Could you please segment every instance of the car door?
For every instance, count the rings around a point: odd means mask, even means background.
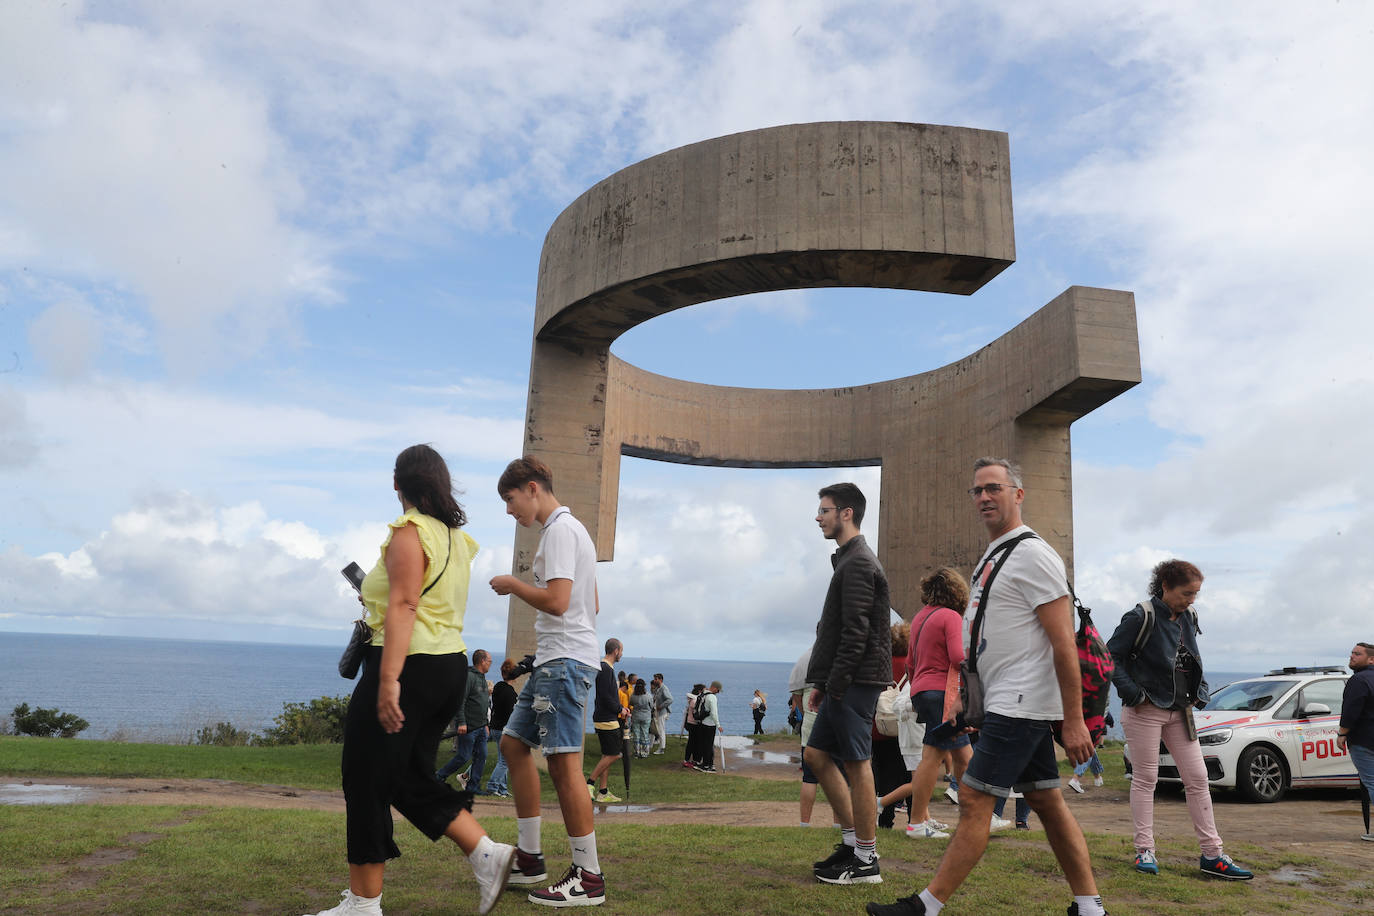
[[[1353,765],[1347,754],[1338,747],[1336,737],[1345,683],[1345,678],[1323,678],[1311,682],[1302,688],[1295,716],[1295,726],[1299,755],[1298,775],[1305,779],[1337,778],[1353,773]],[[1326,706],[1330,712],[1317,712],[1313,707]]]

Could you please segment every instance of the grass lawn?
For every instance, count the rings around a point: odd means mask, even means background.
[[[93,805],[0,807],[0,914],[65,914],[304,913],[332,906],[346,881],[343,816],[313,811]],[[925,885],[946,845],[942,841],[914,842],[885,830],[879,838],[885,884],[841,888],[816,884],[808,864],[828,853],[835,836],[831,830],[697,825],[658,826],[607,819],[596,832],[610,893],[603,914],[857,914],[870,899],[887,901]],[[1130,853],[1128,836],[1088,835],[1101,890],[1114,916],[1167,913],[1219,915],[1368,912],[1369,876],[1252,842],[1227,842],[1238,859],[1266,876],[1282,866],[1318,867],[1324,875],[1308,888],[1265,880],[1227,885],[1203,878],[1196,872],[1196,846],[1190,837],[1173,837],[1158,849],[1165,873],[1150,879],[1123,866]],[[208,748],[29,739],[0,739],[0,772],[14,776],[20,759],[26,775],[168,775],[241,779],[257,773],[270,785],[327,786],[336,778],[338,748]],[[951,903],[947,913],[1063,913],[1070,898],[1042,832],[995,835],[981,864]],[[471,913],[476,889],[470,871],[451,843],[431,844],[403,821],[395,831],[404,856],[390,867],[385,898],[387,913]],[[773,800],[795,806],[796,784],[734,775],[685,778],[671,752],[667,756],[634,763],[634,800],[687,801]],[[567,865],[568,849],[559,824],[545,825],[544,850],[555,873]],[[508,891],[495,913],[534,913],[521,894]],[[499,841],[514,838],[514,819],[491,817],[483,823]]]

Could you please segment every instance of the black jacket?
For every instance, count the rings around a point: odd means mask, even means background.
[[[831,698],[841,700],[851,684],[886,686],[892,684],[892,669],[890,628],[891,610],[889,587],[885,572],[862,535],[857,535],[832,554],[833,573],[819,622],[806,677],[807,683],[818,686]]]
[[[1190,614],[1181,614],[1177,620],[1170,620],[1171,611],[1158,599],[1152,598],[1154,610],[1153,628],[1138,657],[1131,659],[1131,651],[1145,617],[1138,604],[1125,614],[1107,644],[1114,663],[1112,681],[1124,706],[1135,706],[1147,699],[1160,709],[1171,709],[1174,703],[1174,664],[1181,628],[1184,647],[1202,664],[1196,638],[1196,631]],[[1196,691],[1199,702],[1206,702],[1210,697],[1205,675]]]
[[[1374,665],[1355,672],[1348,681],[1344,690],[1339,727],[1348,730],[1348,743],[1374,750]]]

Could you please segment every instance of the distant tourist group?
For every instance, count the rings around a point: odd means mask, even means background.
[[[393,482],[403,513],[389,525],[378,562],[362,582],[361,597],[373,635],[347,714],[342,762],[350,881],[338,905],[317,915],[379,914],[385,864],[400,854],[393,838],[392,807],[435,842],[445,836],[460,847],[475,873],[478,913],[488,913],[509,884],[528,889],[529,902],[552,907],[599,905],[608,897],[594,829],[594,804],[618,801],[606,782],[613,761],[664,753],[674,697],[662,678],[614,672],[625,651],[619,639],[597,638],[596,550],[585,528],[555,496],[552,470],[531,455],[509,463],[496,490],[518,525],[540,530],[529,582],[509,574],[489,580],[496,595],[514,595],[535,609],[536,652],[523,663],[505,660],[499,683],[488,690],[489,654],[477,649],[469,662],[462,634],[471,563],[479,547],[466,532],[447,466],[435,450],[418,444],[396,457]],[[809,824],[818,786],[824,790],[841,834],[831,853],[811,866],[817,882],[841,885],[882,883],[876,828],[908,807],[907,837],[950,840],[931,881],[910,896],[865,906],[872,916],[937,915],[981,859],[992,831],[1011,827],[1002,805],[1014,798],[1017,828],[1035,812],[1070,888],[1069,916],[1104,914],[1084,836],[1061,791],[1056,741],[1076,768],[1068,787],[1079,792],[1089,770],[1101,785],[1096,749],[1106,731],[1100,707],[1085,718],[1083,689],[1090,667],[1063,561],[1021,518],[1026,495],[1018,467],[1002,458],[976,460],[969,495],[989,540],[970,581],[951,568],[936,569],[921,582],[923,605],[908,622],[892,627],[887,574],[861,532],[867,499],[854,483],[822,487],[815,522],[836,547],[812,647],[797,663],[789,680],[788,720],[803,741],[801,823]],[[1125,615],[1094,663],[1122,697],[1122,723],[1132,755],[1133,869],[1157,875],[1152,805],[1162,743],[1176,765],[1200,848],[1199,869],[1205,876],[1238,881],[1254,877],[1223,851],[1191,713],[1209,699],[1192,608],[1204,576],[1192,563],[1171,559],[1154,567],[1146,600]],[[1337,741],[1353,759],[1366,789],[1374,788],[1374,646],[1360,642],[1352,652]],[[683,701],[684,767],[714,773],[722,684],[695,684]],[[543,753],[568,839],[572,863],[553,881],[542,850],[540,781],[533,750]],[[492,841],[471,812],[475,794],[514,795],[516,843]],[[932,817],[928,805],[944,768],[958,813],[957,830]],[[589,775],[582,770],[584,714],[589,695],[601,757]],[[757,689],[749,702],[756,734],[761,733],[768,698]],[[483,786],[487,734],[499,735],[497,764]],[[451,725],[453,757],[435,773],[439,743]],[[466,767],[472,775],[455,788],[446,779]]]

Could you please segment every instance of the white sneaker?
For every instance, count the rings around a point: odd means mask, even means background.
[[[993,814],[990,821],[990,832],[995,832],[1011,828],[1014,823],[1012,820],[1005,819]]]
[[[480,891],[478,913],[483,916],[491,911],[507,885],[515,859],[515,847],[510,845],[495,843],[488,837],[483,837],[474,853],[469,858]]]
[[[380,904],[380,895],[375,898],[367,898],[354,895],[350,889],[345,889],[341,894],[341,901],[337,906],[318,913],[313,916],[382,916],[382,910]]]
[[[935,829],[941,831],[948,831],[952,828],[948,824],[941,822],[931,816],[926,822]]]
[[[1069,778],[1067,783],[1068,787],[1078,794],[1083,794],[1085,790],[1076,776]]]
[[[1102,787],[1104,783],[1103,777],[1100,775],[1095,775],[1093,781],[1094,787]]]
[[[952,804],[957,805],[959,804],[959,797],[957,787],[948,784],[943,794]]]
[[[948,838],[948,833],[938,829],[932,825],[931,821],[927,820],[918,824],[909,824],[906,829],[906,836],[913,839],[924,838]]]

